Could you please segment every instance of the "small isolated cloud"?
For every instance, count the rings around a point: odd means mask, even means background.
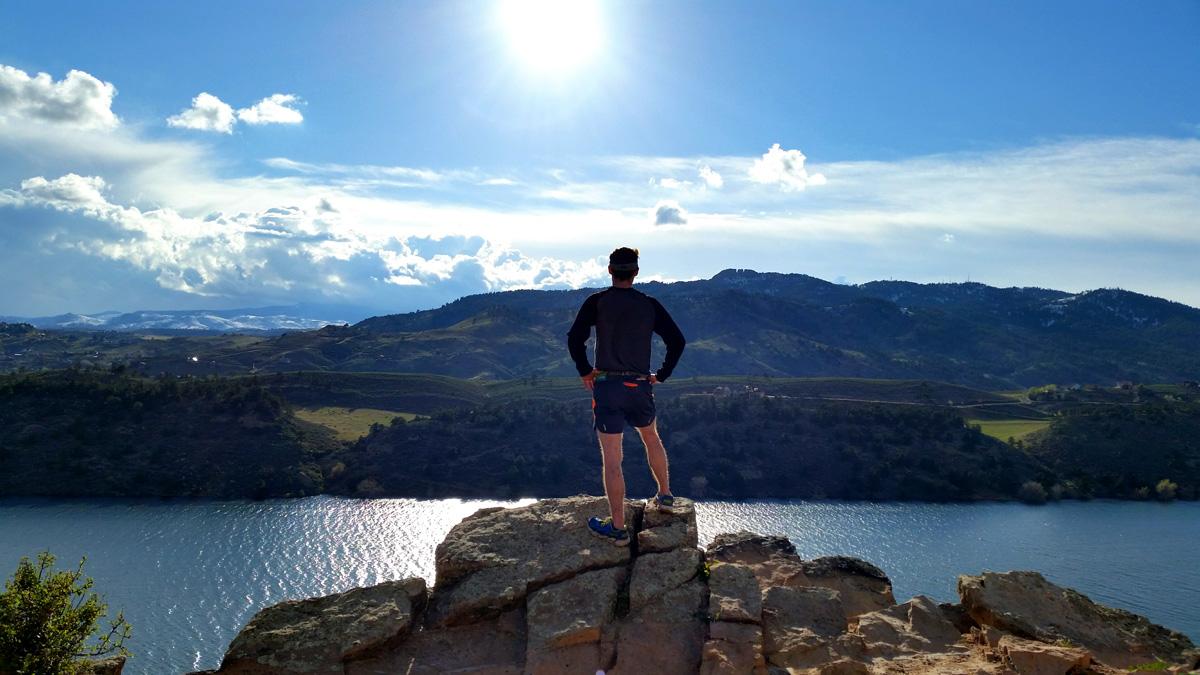
[[[681,189],[686,189],[692,186],[691,181],[680,180],[670,177],[657,179],[656,183],[659,187],[676,190]]]
[[[71,70],[62,80],[55,82],[49,74],[41,72],[31,78],[25,71],[0,64],[0,118],[21,118],[34,121],[64,125],[84,129],[113,129],[121,123],[111,109],[116,87],[83,71]]]
[[[941,236],[941,241],[948,244],[955,242],[955,235],[951,233],[946,233]]]
[[[707,165],[702,165],[699,169],[699,176],[706,186],[713,189],[721,189],[724,184],[723,177],[717,172]]]
[[[289,94],[275,94],[263,99],[249,107],[236,110],[230,105],[212,94],[203,91],[193,99],[192,107],[167,119],[168,125],[172,127],[231,134],[235,125],[239,120],[252,125],[281,124],[297,124],[303,121],[302,113],[290,106],[300,102],[296,96]]]
[[[478,185],[487,186],[513,186],[518,185],[516,181],[512,179],[500,177],[495,178],[490,178],[480,181]]]
[[[654,221],[655,225],[683,225],[687,223],[687,212],[675,200],[661,200],[656,205],[654,209]]]
[[[232,107],[217,97],[206,92],[202,92],[193,99],[192,107],[167,119],[167,124],[172,127],[231,134],[236,120],[234,111]]]
[[[826,183],[825,175],[818,173],[810,174],[805,167],[806,157],[799,149],[785,150],[776,142],[760,159],[755,160],[749,172],[750,179],[755,182],[765,184],[778,184],[783,191],[803,191],[809,186],[822,185]]]
[[[237,115],[239,120],[254,125],[277,124],[300,124],[303,120],[302,114],[292,106],[300,102],[293,94],[275,94],[261,100],[252,106],[238,110]]]

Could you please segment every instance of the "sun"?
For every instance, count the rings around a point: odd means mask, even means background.
[[[576,70],[594,59],[603,45],[604,39],[603,17],[598,0],[502,0],[499,4],[499,20],[514,55],[527,69],[544,74],[563,74]]]

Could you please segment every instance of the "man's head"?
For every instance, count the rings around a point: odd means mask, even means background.
[[[615,249],[610,255],[608,271],[615,281],[630,281],[637,275],[639,251],[634,248],[623,247]]]

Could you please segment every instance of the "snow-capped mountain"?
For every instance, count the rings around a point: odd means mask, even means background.
[[[262,332],[313,330],[328,325],[340,325],[361,319],[370,313],[355,308],[312,306],[291,306],[221,310],[186,310],[115,312],[111,311],[92,314],[70,313],[44,317],[0,317],[0,321],[11,323],[28,323],[42,329],[112,331]]]

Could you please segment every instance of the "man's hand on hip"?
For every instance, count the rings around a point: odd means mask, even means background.
[[[595,378],[599,371],[596,368],[591,373],[581,376],[582,383],[585,389],[589,391],[593,391]]]

